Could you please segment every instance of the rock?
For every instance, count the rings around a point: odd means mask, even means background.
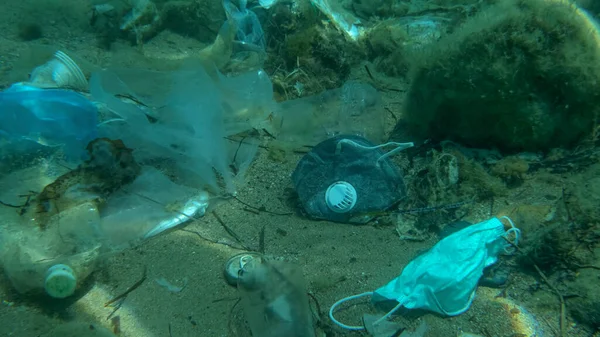
[[[223,23],[226,19],[224,10],[220,1],[211,1],[206,0],[202,1],[168,1],[161,10],[165,28],[184,36],[190,36],[195,38],[202,42],[211,43],[216,37]]]
[[[578,295],[568,300],[567,309],[571,315],[578,323],[586,325],[593,329],[600,327],[600,292],[597,291],[599,278],[599,271],[595,269],[580,269],[574,281],[568,285],[568,290],[564,293]]]
[[[416,137],[437,141],[450,140],[474,147],[496,148],[505,153],[547,151],[555,147],[569,147],[590,136],[595,118],[599,112],[598,95],[600,88],[600,56],[596,33],[590,33],[591,21],[569,2],[508,0],[491,7],[472,17],[451,34],[407,57],[411,59],[411,84],[404,107],[407,125]]]

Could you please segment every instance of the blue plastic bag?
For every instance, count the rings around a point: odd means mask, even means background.
[[[15,84],[5,91],[0,92],[0,137],[8,140],[15,149],[36,149],[35,143],[44,146],[56,147],[63,146],[63,151],[68,158],[79,159],[84,155],[86,146],[91,140],[95,139],[98,121],[98,111],[95,105],[82,95],[72,91],[56,89],[43,89],[21,84]]]
[[[235,24],[237,29],[236,36],[236,41],[249,48],[264,52],[266,48],[266,42],[263,29],[258,18],[254,12],[246,8],[247,0],[223,0],[223,4],[228,20],[232,20]]]

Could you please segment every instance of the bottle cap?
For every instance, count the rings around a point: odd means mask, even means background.
[[[57,298],[65,298],[72,295],[75,292],[77,281],[73,271],[69,266],[62,264],[58,264],[51,267],[47,270],[44,287],[47,294],[52,297]]]
[[[357,193],[354,187],[350,183],[343,181],[338,181],[329,186],[327,190],[325,195],[326,203],[329,209],[334,212],[339,213],[346,213],[350,211],[355,206],[357,198]]]

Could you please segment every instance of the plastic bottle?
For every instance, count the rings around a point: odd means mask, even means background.
[[[3,237],[2,249],[0,253],[0,260],[6,274],[14,287],[19,293],[29,295],[39,295],[44,293],[55,298],[65,298],[71,296],[94,269],[99,256],[100,246],[96,231],[99,221],[98,209],[91,203],[82,203],[51,217],[45,229],[38,228],[32,223],[12,224],[13,231],[7,231]]]

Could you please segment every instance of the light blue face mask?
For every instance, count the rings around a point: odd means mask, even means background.
[[[330,308],[329,315],[332,321],[341,327],[352,330],[363,330],[364,326],[350,326],[339,322],[333,316],[335,309],[341,304],[349,300],[371,295],[373,303],[392,301],[398,303],[392,310],[373,323],[374,326],[382,323],[401,307],[412,309],[418,308],[431,311],[447,316],[454,316],[465,312],[470,306],[474,298],[476,288],[485,268],[495,263],[499,254],[504,251],[510,253],[511,246],[506,242],[505,238],[517,245],[520,237],[520,232],[508,217],[502,217],[510,223],[511,228],[505,231],[503,223],[497,218],[492,218],[488,220],[468,227],[448,236],[440,241],[430,250],[411,261],[403,270],[400,276],[390,282],[386,285],[374,291],[348,297],[337,302]]]

